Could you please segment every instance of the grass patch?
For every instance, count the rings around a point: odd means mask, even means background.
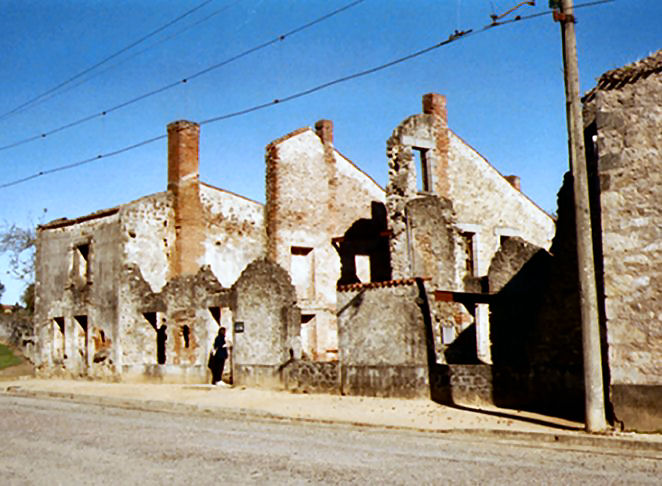
[[[4,344],[0,344],[0,370],[13,366],[20,364],[22,362],[21,358],[15,356],[11,349]]]

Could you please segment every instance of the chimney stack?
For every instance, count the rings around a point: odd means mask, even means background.
[[[521,191],[521,184],[520,177],[515,175],[507,175],[509,176],[505,176],[505,178],[513,187],[519,191]]]
[[[315,122],[315,130],[317,134],[321,140],[323,144],[333,144],[333,122],[330,120],[323,119]]]
[[[182,120],[171,123],[167,126],[168,138],[168,189],[172,189],[174,185],[178,185],[190,179],[198,179],[199,175],[199,124],[189,121]]]
[[[183,275],[194,275],[199,269],[201,260],[204,255],[204,244],[205,229],[202,207],[200,200],[199,177],[199,124],[188,121],[177,121],[168,125],[168,189],[173,195],[173,204],[175,239],[171,252],[169,262],[169,278],[173,278]]]
[[[428,93],[423,96],[422,105],[423,103],[423,113],[426,114],[433,115],[440,118],[442,122],[442,126],[447,127],[447,118],[446,97],[440,94],[434,93]]]

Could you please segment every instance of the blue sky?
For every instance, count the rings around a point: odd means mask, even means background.
[[[523,190],[546,211],[555,212],[556,193],[568,164],[560,28],[548,15],[495,28],[465,38],[395,67],[243,116],[201,127],[201,180],[264,202],[264,148],[271,140],[326,117],[335,123],[335,147],[384,186],[387,176],[385,144],[395,126],[404,118],[420,111],[420,96],[430,91],[447,95],[449,126],[504,174],[519,174]],[[276,37],[353,1],[349,0],[214,0],[158,34],[89,73],[98,75],[24,111],[1,116],[134,42],[200,4],[204,0],[4,0],[0,6],[0,148],[107,109],[184,78]],[[456,30],[476,30],[490,23],[490,14],[505,12],[519,0],[365,0],[352,8],[270,46],[174,88],[59,133],[0,152],[0,185],[43,171],[109,152],[165,133],[167,123],[179,119],[199,121],[262,104],[392,60],[440,42]],[[26,225],[62,217],[75,217],[166,189],[166,143],[163,139],[130,152],[0,189],[0,222]],[[577,35],[582,93],[592,87],[600,73],[644,57],[662,47],[662,3],[658,0],[619,0],[577,10]],[[2,302],[15,303],[23,286],[6,275],[7,260],[0,257],[0,280],[7,288]],[[547,11],[548,0],[538,0],[535,7],[523,6],[517,12],[522,16]]]

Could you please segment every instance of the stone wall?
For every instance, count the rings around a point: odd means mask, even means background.
[[[166,283],[168,278],[169,262],[173,249],[176,234],[173,213],[173,201],[172,194],[167,191],[144,197],[124,205],[120,209],[121,231],[120,247],[123,252],[122,259],[124,263],[138,266],[144,279],[148,282],[152,292],[158,292]]]
[[[503,237],[518,236],[540,247],[549,248],[554,229],[554,220],[519,191],[519,178],[512,176],[505,178],[481,156],[448,128],[445,97],[433,93],[423,96],[423,114],[409,116],[393,132],[387,143],[387,154],[389,162],[389,180],[386,193],[393,278],[425,277],[429,290],[481,292],[480,278],[487,274],[488,266]],[[471,334],[476,342],[476,351],[470,359],[490,363],[489,311],[486,303],[466,307],[444,303],[431,305],[438,362],[448,362],[446,355],[455,336],[465,340]],[[466,347],[461,342],[453,348]]]
[[[112,209],[74,220],[58,220],[38,228],[37,237],[35,304],[35,330],[39,348],[36,360],[40,373],[47,374],[59,373],[72,376],[88,375],[93,376],[109,376],[114,372],[116,360],[116,350],[114,346],[118,339],[116,324],[117,318],[117,279],[121,255],[117,243],[120,239],[120,223],[117,209]]]
[[[430,396],[426,324],[425,320],[424,299],[421,295],[421,286],[412,280],[385,286],[366,285],[338,292],[338,314],[341,384],[343,394],[376,396],[425,397]]]
[[[205,213],[206,230],[204,243],[205,251],[204,263],[211,266],[213,273],[224,286],[229,287],[235,282],[245,267],[252,261],[264,255],[265,249],[265,233],[263,223],[263,205],[232,193],[201,183],[200,188],[200,194],[202,206]]]
[[[391,250],[393,257],[394,278],[405,278],[411,276],[407,253],[411,251],[407,238],[407,201],[426,195],[433,195],[451,200],[455,214],[455,224],[460,231],[470,235],[473,258],[472,272],[476,276],[486,275],[490,260],[498,248],[500,236],[519,236],[542,248],[549,248],[554,230],[554,221],[503,176],[485,159],[448,128],[445,97],[437,94],[428,94],[423,97],[423,113],[406,118],[394,131],[387,143],[387,154],[389,161],[389,182],[387,188],[387,206],[392,233]]]
[[[492,366],[483,364],[475,364],[469,365],[463,364],[445,365],[445,371],[448,375],[448,395],[450,403],[460,405],[490,405],[494,404],[493,396],[492,373]]]
[[[450,195],[457,218],[457,222],[460,227],[465,226],[474,232],[475,246],[475,275],[480,276],[486,275],[491,259],[498,249],[501,236],[517,236],[541,248],[549,249],[554,232],[554,220],[507,180],[483,157],[455,134],[451,132],[448,169],[449,177]]]
[[[587,127],[589,156],[592,150],[599,181],[599,203],[605,315],[610,381],[610,396],[616,420],[623,422],[625,427],[641,430],[662,430],[661,404],[662,398],[662,297],[662,179],[662,50],[647,58],[629,66],[606,73],[599,80],[597,89],[590,94],[585,105],[585,123]]]
[[[489,288],[493,295],[490,305],[491,345],[494,401],[499,406],[514,407],[581,420],[583,416],[584,403],[581,319],[579,304],[578,275],[572,184],[572,178],[567,174],[558,196],[558,217],[555,236],[549,252],[516,238],[506,238],[493,259],[488,274]]]
[[[340,384],[339,363],[337,361],[329,362],[318,362],[307,360],[293,360],[283,368],[282,380],[284,386],[287,390],[298,393],[324,393],[339,394],[341,389]]]
[[[266,259],[259,259],[248,265],[232,288],[232,310],[235,320],[235,326],[233,356],[233,371],[234,383],[238,385],[259,386],[274,388],[283,388],[282,372],[284,367],[293,360],[301,357],[300,331],[301,315],[296,303],[296,293],[288,273],[280,266]]]
[[[327,119],[318,123],[318,134],[310,129],[301,129],[271,143],[267,148],[267,198],[266,209],[267,256],[290,272],[296,289],[298,301],[305,319],[303,332],[306,336],[303,349],[309,357],[315,360],[337,360],[336,299],[336,285],[341,275],[340,257],[332,244],[332,238],[343,235],[357,219],[371,217],[372,202],[383,202],[383,191],[376,183],[333,148],[332,125]]]
[[[158,292],[151,292],[138,267],[131,265],[124,268],[120,298],[121,319],[122,379],[126,381],[147,381],[204,383],[210,381],[207,367],[209,354],[220,324],[220,314],[212,311],[230,307],[230,291],[221,286],[208,266],[204,266],[194,275],[181,276],[171,280]]]

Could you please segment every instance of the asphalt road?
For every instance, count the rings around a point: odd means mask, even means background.
[[[437,434],[369,428],[250,420],[234,420],[212,417],[138,411],[41,399],[0,396],[0,430],[3,434],[0,458],[0,484],[139,484],[143,486],[154,484],[488,484],[660,484],[662,477],[662,458],[650,452],[584,449],[548,444],[539,445],[487,439],[469,436],[450,437]]]

